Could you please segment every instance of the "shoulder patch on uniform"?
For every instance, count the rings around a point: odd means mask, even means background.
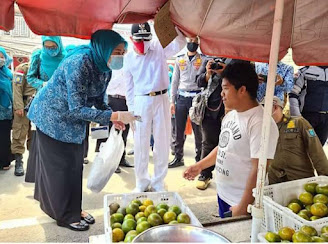
[[[314,129],[308,129],[307,132],[309,137],[316,137],[316,133],[315,133]]]
[[[13,80],[15,84],[21,84],[23,80],[24,75],[24,71],[20,70],[16,70],[18,71],[15,71],[14,75],[14,79]]]
[[[287,125],[287,129],[291,129],[295,128],[295,121],[294,120],[290,120]]]

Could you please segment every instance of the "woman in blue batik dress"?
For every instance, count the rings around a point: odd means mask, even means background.
[[[38,148],[37,164],[38,172],[36,176],[36,181],[34,198],[40,201],[41,210],[57,221],[57,225],[78,231],[87,230],[95,221],[93,217],[81,209],[82,195],[83,143],[86,131],[86,122],[94,122],[102,124],[107,124],[111,121],[122,128],[125,124],[134,122],[135,118],[131,112],[113,112],[104,102],[104,95],[111,76],[111,69],[120,69],[123,65],[123,55],[126,49],[127,43],[118,33],[110,30],[98,30],[92,35],[90,44],[81,46],[75,49],[67,55],[46,85],[38,92],[31,105],[28,115],[29,119],[36,125],[37,129],[36,135]]]
[[[0,47],[0,170],[8,170],[10,166],[11,161],[13,160],[13,156],[11,153],[11,145],[10,134],[12,125],[13,111],[13,101],[12,80],[13,76],[12,73],[8,67],[11,64],[12,60],[6,53],[5,49],[2,47]]]
[[[42,36],[42,49],[37,50],[33,52],[27,75],[27,82],[32,86],[38,91],[43,87],[52,76],[54,72],[58,66],[65,56],[66,52],[63,46],[62,42],[61,37],[57,36]],[[27,165],[27,170],[25,178],[25,181],[33,183],[35,182],[35,177],[36,171],[35,167],[37,154],[36,149],[37,148],[35,136],[35,129],[33,125],[30,137],[31,142],[29,150],[29,155]]]

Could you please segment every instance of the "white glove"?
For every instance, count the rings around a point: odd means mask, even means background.
[[[124,111],[124,112],[118,111],[120,112],[116,112],[118,113],[118,117],[117,121],[120,121],[124,123],[124,124],[128,124],[133,122],[137,119],[134,115],[133,113]]]

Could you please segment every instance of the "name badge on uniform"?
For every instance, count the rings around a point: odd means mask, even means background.
[[[15,72],[14,75],[14,83],[17,84],[22,84],[22,83],[24,76],[24,71],[20,70],[19,70]]]
[[[202,62],[201,58],[197,58],[194,62],[193,65],[196,70],[198,70],[200,67]]]
[[[295,128],[295,124],[294,120],[290,120],[287,125],[287,129],[291,129]]]
[[[308,129],[307,132],[309,137],[316,137],[316,133],[315,133],[314,129]]]
[[[182,71],[186,69],[186,61],[184,59],[180,59],[179,62],[179,67],[181,71],[182,69]]]

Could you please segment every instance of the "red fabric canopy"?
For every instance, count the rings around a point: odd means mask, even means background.
[[[186,34],[192,36],[199,35],[201,40],[201,49],[205,54],[266,62],[268,62],[270,49],[275,4],[275,0],[263,0],[259,1],[243,0],[171,0],[170,5],[170,11],[173,22]],[[37,0],[17,0],[18,5],[28,25],[33,32],[41,35],[53,35],[70,36],[88,39],[93,32],[99,29],[110,29],[114,23],[140,23],[154,17],[157,8],[161,7],[168,0],[76,0],[72,1],[62,0],[51,1]],[[299,65],[313,65],[328,64],[328,0],[285,0],[283,24],[279,55],[279,60],[286,54],[289,47],[293,48],[293,58],[295,63]],[[0,0],[0,28],[8,30],[13,28],[14,18],[14,0]]]
[[[7,31],[8,31],[14,28],[14,0],[1,0],[0,3],[0,29]]]

